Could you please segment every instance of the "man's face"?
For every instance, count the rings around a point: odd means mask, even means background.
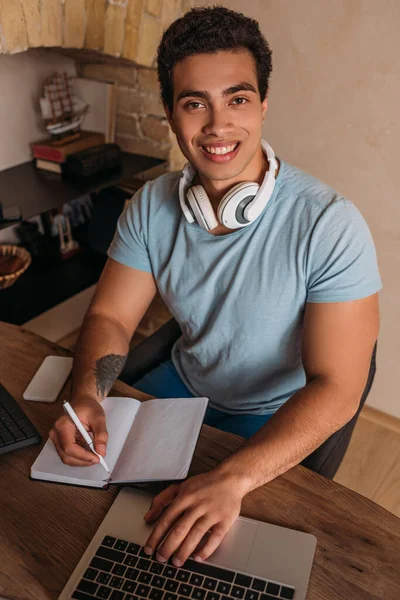
[[[267,107],[267,99],[261,102],[258,87],[255,62],[250,52],[246,50],[239,52],[225,51],[214,54],[199,54],[185,58],[174,67],[173,74],[174,97],[172,114],[165,108],[172,130],[176,134],[178,143],[184,155],[203,177],[215,182],[220,181],[225,183],[244,174],[247,166],[260,150],[260,140],[262,133],[262,119]],[[223,155],[227,147],[230,151]]]

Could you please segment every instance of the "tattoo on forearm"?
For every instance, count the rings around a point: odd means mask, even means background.
[[[96,361],[95,372],[97,395],[106,396],[110,390],[114,382],[122,370],[127,359],[127,355],[122,355],[110,354],[101,358]]]

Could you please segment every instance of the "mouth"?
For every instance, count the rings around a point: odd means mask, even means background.
[[[229,162],[235,158],[239,150],[240,146],[240,142],[233,144],[228,144],[225,146],[214,147],[205,145],[200,147],[203,155],[209,160],[213,162],[222,163]]]

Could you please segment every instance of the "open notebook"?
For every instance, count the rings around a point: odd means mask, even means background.
[[[31,478],[56,482],[95,487],[102,487],[109,483],[125,483],[180,480],[187,476],[201,428],[209,398],[154,399],[142,403],[132,398],[118,397],[107,397],[102,403],[105,412],[107,428],[109,435],[105,460],[111,472],[111,477],[100,464],[84,467],[72,467],[63,463],[57,453],[52,441],[49,438],[31,468]]]

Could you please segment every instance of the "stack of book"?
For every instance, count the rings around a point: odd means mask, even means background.
[[[35,159],[35,166],[39,169],[56,173],[62,173],[64,163],[69,155],[97,146],[101,145],[105,143],[105,135],[102,133],[98,133],[90,131],[81,131],[78,138],[68,141],[63,144],[51,138],[48,138],[31,144],[31,148]]]

